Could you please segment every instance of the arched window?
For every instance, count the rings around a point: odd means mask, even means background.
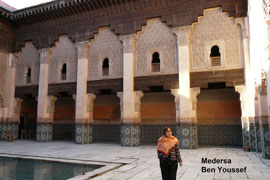
[[[66,63],[64,63],[61,70],[61,80],[66,80],[67,68],[67,67]]]
[[[221,54],[220,55],[219,47],[215,45],[215,46],[212,47],[211,50],[210,58],[211,62],[211,66],[220,66],[221,64],[220,58]]]
[[[26,81],[27,83],[31,83],[31,68],[28,68],[26,76]]]
[[[160,72],[160,59],[159,54],[160,53],[156,52],[152,54],[151,69],[152,72]]]
[[[106,58],[103,60],[102,69],[102,75],[105,76],[109,76],[109,60],[110,59]]]

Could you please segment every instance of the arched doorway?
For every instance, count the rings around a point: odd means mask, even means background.
[[[74,141],[75,133],[75,101],[72,96],[69,96],[65,94],[61,96],[57,97],[57,99],[55,103],[54,117],[53,124],[53,135],[52,140],[54,141],[59,140],[63,140]]]
[[[201,89],[201,93],[198,95],[197,108],[198,142],[199,146],[205,145],[224,146],[242,146],[242,136],[241,115],[241,111],[239,98],[239,94],[235,92],[234,88],[209,88],[207,89]]]
[[[121,117],[120,104],[120,100],[115,93],[111,93],[110,91],[105,91],[105,90],[100,93],[101,94],[96,95],[96,98],[94,102],[93,115],[93,141],[96,142],[115,142],[120,143],[120,135],[121,123],[120,125]]]
[[[151,90],[153,91],[148,92],[144,92],[144,95],[141,100],[141,132],[140,136],[141,142],[142,144],[146,144],[151,143],[151,144],[156,143],[160,136],[162,135],[163,129],[166,126],[171,126],[173,129],[174,134],[172,135],[176,135],[176,113],[175,104],[174,100],[175,98],[171,93],[170,91],[166,91],[162,90],[160,91],[155,88]],[[155,92],[156,89],[157,91]]]

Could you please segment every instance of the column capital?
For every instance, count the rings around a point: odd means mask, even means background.
[[[186,46],[188,45],[189,37],[189,33],[191,32],[192,26],[185,26],[183,27],[173,28],[173,32],[176,34],[177,38],[178,46]]]
[[[180,97],[179,93],[179,89],[171,89],[171,93],[175,98],[175,103],[179,103],[179,99]]]
[[[47,105],[47,113],[54,113],[55,105],[55,103],[57,99],[57,97],[53,96],[48,96],[47,99],[48,97],[47,102],[48,102]]]
[[[120,39],[123,43],[123,49],[124,53],[131,53],[133,50],[133,45],[136,35],[137,34],[130,34],[132,35],[128,35],[120,36]]]
[[[190,92],[191,96],[192,108],[192,110],[196,110],[197,108],[197,97],[200,93],[200,88],[198,87],[193,88],[189,89],[192,90]]]
[[[72,97],[75,101],[76,103],[76,99],[77,95],[75,94],[73,94]]]
[[[82,59],[83,60],[88,58],[88,57],[89,42],[88,41],[85,41],[81,42],[77,42],[75,45],[77,49],[77,52],[78,60]]]
[[[235,86],[235,91],[239,93],[240,95],[240,101],[245,101],[246,99],[246,86],[244,85],[239,85]]]
[[[20,113],[21,105],[23,101],[23,99],[19,98],[14,98],[14,113]]]
[[[145,94],[141,91],[134,91],[135,98],[134,96],[135,100],[135,112],[140,112],[141,100],[141,99],[144,95]]]
[[[119,97],[120,101],[120,107],[121,115],[121,119],[123,119],[123,92],[117,92],[117,97]]]
[[[261,72],[261,82],[259,82],[260,84],[258,86],[258,93],[262,95],[266,95],[267,93],[267,89],[266,76],[266,72],[262,71],[264,72]]]
[[[92,93],[88,93],[87,96],[87,112],[91,112],[92,113],[93,112],[94,100],[96,99],[96,95]]]

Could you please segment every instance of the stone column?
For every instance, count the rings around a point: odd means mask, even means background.
[[[133,121],[127,121],[124,117],[123,119],[124,113],[124,109],[125,109],[123,105],[124,103],[123,92],[118,92],[117,95],[120,99],[121,113],[122,124],[121,129],[121,138],[120,136],[122,146],[132,147],[135,146],[139,146],[140,144],[140,127],[141,119],[140,115],[141,103],[141,99],[143,96],[143,92],[141,91],[134,91],[134,104]]]
[[[192,125],[191,130],[192,146],[193,149],[197,148],[198,141],[197,134],[197,112],[196,114],[197,110],[197,98],[200,93],[200,88],[198,87],[194,88],[191,88],[191,101],[192,105],[191,112]]]
[[[262,73],[262,80],[260,85],[259,86],[258,91],[259,95],[258,93],[259,114],[259,118],[260,128],[261,140],[262,156],[267,159],[270,159],[270,130],[268,116],[269,118],[268,111],[267,90],[266,87],[266,78]]]
[[[177,133],[180,139],[180,147],[188,149],[192,148],[196,148],[196,139],[197,135],[196,127],[196,123],[195,119],[191,116],[192,110],[191,98],[190,79],[190,64],[189,59],[190,61],[189,46],[189,34],[191,30],[191,26],[185,26],[187,27],[174,28],[174,32],[177,36],[178,61],[179,77],[179,88],[178,92],[179,100],[179,115],[176,120],[177,126]]]
[[[137,115],[141,113],[137,111],[136,110],[136,103],[140,103],[136,101],[138,101],[138,97],[140,97],[142,93],[135,93],[134,90],[134,60],[133,47],[135,35],[134,34],[132,35],[128,35],[120,37],[120,38],[123,43],[123,92],[118,92],[117,94],[120,99],[121,107],[121,123],[122,121],[121,130],[121,142],[122,146],[128,146],[130,147],[135,146],[139,146],[140,144],[140,117]]]
[[[242,127],[243,145],[243,150],[245,151],[249,151],[250,147],[250,142],[249,137],[250,139],[249,131],[250,129],[249,125],[248,110],[248,103],[246,86],[244,85],[238,85],[240,86],[235,86],[235,91],[239,93],[240,94],[241,110],[242,115],[241,116]]]
[[[8,67],[6,75],[6,85],[5,83],[6,90],[5,88],[6,93],[5,96],[6,106],[7,107],[2,109],[2,123],[1,127],[2,131],[2,138],[0,139],[5,140],[6,138],[6,134],[8,130],[10,134],[13,138],[13,140],[17,138],[16,134],[13,133],[17,131],[18,131],[18,124],[16,125],[14,121],[14,109],[15,83],[16,68],[17,58],[18,60],[17,54],[14,54],[10,53],[8,58],[9,64],[8,62]]]
[[[77,58],[78,61],[77,66],[77,85],[76,104],[76,108],[75,121],[76,125],[75,130],[75,143],[80,144],[88,144],[92,142],[93,140],[93,107],[94,101],[96,97],[95,94],[89,93],[91,94],[87,94],[87,89],[88,67],[88,55],[89,47],[88,42],[78,42],[80,43],[76,43],[78,57]]]
[[[93,111],[94,101],[97,95],[90,93],[86,95],[86,103],[87,101],[86,108],[86,112],[84,112],[85,118],[81,119],[78,118],[78,116],[76,116],[76,128],[75,139],[75,143],[80,144],[88,144],[92,142],[93,140]]]
[[[23,101],[23,99],[17,98],[15,98],[14,101],[15,101],[14,104],[14,110],[13,121],[12,136],[15,138],[13,139],[18,139],[18,132],[19,128],[20,118],[21,105]]]
[[[260,152],[262,151],[261,144],[262,146],[261,141],[260,126],[260,117],[258,97],[259,96],[258,89],[258,88],[255,84],[255,98],[254,102],[255,110],[255,121],[256,137],[256,152]]]
[[[47,142],[52,141],[52,132],[53,127],[52,122],[53,124],[54,108],[54,104],[57,98],[52,96],[48,96],[48,66],[50,58],[51,53],[51,49],[42,49],[40,55],[40,68],[39,81],[38,104],[37,119],[37,123],[36,140],[40,142]]]

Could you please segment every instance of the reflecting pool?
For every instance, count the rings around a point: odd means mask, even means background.
[[[18,158],[0,157],[0,179],[3,180],[65,180],[71,178],[75,176],[84,174],[85,173],[96,169],[102,167],[99,165],[75,164],[58,162],[41,160],[24,159]]]

